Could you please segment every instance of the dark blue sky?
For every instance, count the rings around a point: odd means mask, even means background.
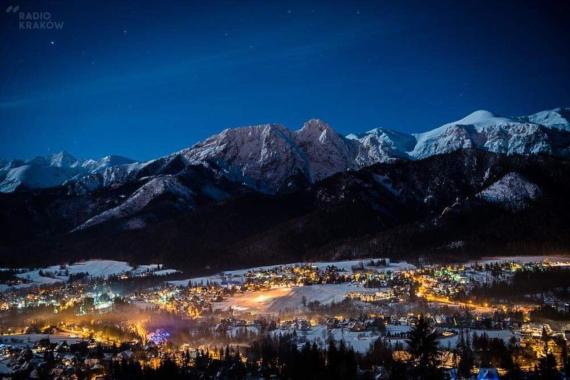
[[[80,157],[99,157],[113,152],[141,160],[153,158],[190,145],[225,128],[276,121],[296,130],[308,118],[321,117],[342,133],[358,132],[381,126],[410,132],[427,130],[481,108],[505,115],[524,114],[570,104],[570,2],[533,1],[365,2],[212,1],[34,1],[0,0],[0,158],[26,157],[66,150]],[[4,12],[11,5],[19,5],[19,12],[50,12],[52,21],[64,22],[62,30],[22,30],[19,24],[19,13]]]

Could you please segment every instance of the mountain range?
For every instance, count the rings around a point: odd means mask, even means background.
[[[15,160],[0,164],[0,192],[10,192],[20,188],[47,188],[74,181],[86,191],[135,178],[141,172],[147,172],[149,167],[158,167],[179,159],[183,165],[213,165],[231,180],[244,183],[257,190],[272,193],[288,186],[288,179],[300,176],[312,184],[340,171],[355,170],[378,163],[389,162],[400,159],[416,160],[461,149],[473,148],[510,155],[547,154],[564,157],[570,156],[570,108],[558,108],[526,116],[510,118],[496,116],[487,111],[476,111],[463,118],[423,133],[408,134],[384,128],[375,128],[364,133],[341,136],[326,123],[317,119],[307,121],[300,130],[292,131],[278,124],[266,124],[225,130],[191,147],[162,158],[141,163],[119,156],[107,156],[99,160],[79,160],[64,152],[46,157],[38,157],[27,161]]]
[[[532,253],[570,249],[570,223],[566,219],[570,206],[566,195],[570,190],[570,128],[568,107],[521,117],[505,118],[481,110],[425,133],[409,134],[378,128],[356,135],[341,136],[322,120],[309,120],[296,132],[275,124],[228,129],[193,146],[170,155],[142,163],[112,155],[99,160],[78,160],[65,153],[30,160],[5,162],[0,172],[0,226],[0,265],[26,265],[90,257],[118,258],[138,262],[159,261],[192,271],[200,271],[303,259],[352,257],[381,254],[396,257],[425,255],[470,256],[493,252]]]
[[[5,162],[0,161],[0,192],[12,192],[19,188],[47,188],[61,185],[67,181],[86,177],[104,172],[108,169],[113,167],[115,172],[118,167],[125,167],[131,164],[136,165],[133,160],[124,157],[113,155],[106,156],[98,160],[89,159],[87,160],[81,160],[77,159],[70,154],[64,151],[48,156],[39,156],[29,160],[13,160]]]

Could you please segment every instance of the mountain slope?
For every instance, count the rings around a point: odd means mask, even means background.
[[[385,255],[397,258],[412,258],[420,255],[462,257],[514,249],[520,254],[570,248],[570,224],[566,216],[570,210],[567,194],[570,190],[570,165],[568,161],[546,156],[505,156],[477,150],[463,150],[416,161],[402,160],[339,173],[302,189],[275,194],[261,193],[227,180],[222,174],[212,175],[215,170],[196,165],[171,174],[98,190],[91,194],[70,195],[68,187],[0,195],[0,224],[7,226],[1,233],[0,264],[67,260],[90,257],[119,258],[139,262],[157,260],[191,271],[202,271],[307,259]],[[499,185],[524,196],[525,208],[510,208],[481,198],[478,194],[495,190]],[[143,192],[153,196],[122,213],[123,208],[157,178],[171,178],[175,186],[164,186],[165,191]],[[90,227],[68,232],[94,217],[101,222]],[[161,169],[173,172],[177,164],[171,161],[170,165],[160,164]],[[116,211],[111,218],[106,217],[110,209]],[[180,196],[179,189],[190,197]]]
[[[527,207],[530,202],[541,196],[541,190],[537,185],[528,181],[515,171],[507,174],[499,180],[476,195],[480,198],[490,203],[495,204],[502,205],[507,208],[514,209],[521,209]]]

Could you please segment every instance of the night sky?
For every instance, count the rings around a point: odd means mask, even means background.
[[[114,153],[143,161],[184,148],[225,128],[272,122],[297,130],[307,118],[320,117],[341,133],[360,132],[379,126],[410,132],[420,132],[459,118],[477,109],[487,109],[502,115],[520,115],[570,104],[570,14],[568,1],[475,1],[361,2],[215,1],[34,1],[0,0],[0,158],[24,158],[66,150],[83,159]],[[50,12],[52,22],[63,22],[62,30],[22,30],[18,12],[45,12]]]

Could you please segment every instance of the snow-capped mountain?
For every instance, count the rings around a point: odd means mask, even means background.
[[[0,168],[0,192],[10,192],[21,186],[33,188],[56,186],[66,182],[74,192],[83,193],[107,186],[118,185],[145,177],[176,173],[189,166],[202,165],[232,181],[244,184],[258,191],[273,193],[290,187],[300,178],[309,184],[346,170],[357,170],[370,165],[398,160],[415,160],[469,148],[510,155],[546,154],[565,157],[570,157],[570,108],[558,108],[529,115],[510,118],[497,116],[488,111],[478,110],[463,118],[426,132],[409,134],[383,128],[376,128],[361,134],[340,135],[326,123],[317,119],[308,120],[300,130],[290,130],[278,124],[267,124],[227,129],[191,147],[164,157],[144,163],[135,163],[119,156],[109,156],[102,159],[81,161],[65,153],[24,161],[11,161]]]
[[[562,108],[557,108],[552,110],[542,111],[525,117],[521,117],[521,119],[548,127],[562,130],[566,131],[570,131],[570,108],[566,107]]]
[[[397,159],[401,159],[410,158],[407,152],[413,149],[416,143],[416,139],[411,135],[383,128],[376,128],[360,135],[352,134],[347,135],[348,139],[355,141],[358,148],[358,152],[355,159],[356,163],[359,167],[369,166],[376,163],[383,162],[388,162]]]
[[[4,162],[0,168],[0,192],[12,192],[21,186],[29,188],[47,188],[61,185],[67,181],[80,178],[90,174],[101,173],[113,166],[130,164],[135,161],[119,156],[106,156],[99,160],[80,160],[65,152],[61,152],[47,156],[39,156],[29,160],[13,160],[8,162]]]
[[[479,110],[461,119],[427,132],[412,135],[416,138],[415,148],[407,153],[416,160],[438,154],[448,153],[460,149],[475,148],[503,154],[520,154],[525,155],[543,153],[556,153],[556,142],[552,141],[545,126],[530,122],[518,121],[504,117],[499,117],[487,111]]]
[[[203,165],[217,167],[226,177],[262,191],[273,192],[286,185],[288,180],[299,174],[312,183],[344,170],[357,168],[354,159],[356,147],[353,142],[337,133],[327,124],[320,120],[313,119],[306,122],[302,128],[294,132],[281,125],[269,124],[228,129],[176,154],[184,158],[184,162],[190,165]]]
[[[325,122],[315,119],[307,121],[300,130],[292,131],[282,126],[270,124],[226,130],[182,152],[187,162],[193,164],[212,164],[221,168],[228,177],[259,189],[271,192],[282,188],[292,176],[301,174],[310,182],[315,182],[342,171],[358,169],[375,164],[403,159],[421,159],[462,149],[477,149],[509,155],[547,154],[561,156],[570,156],[570,127],[566,118],[567,110],[561,108],[524,117],[509,118],[497,116],[488,111],[478,110],[461,119],[422,133],[408,134],[384,128],[376,128],[361,134],[350,134],[344,137],[337,133]]]
[[[261,190],[272,190],[282,185],[284,180],[290,176],[299,173],[305,176],[310,176],[310,162],[295,142],[295,133],[280,125],[274,124],[266,124],[225,130],[179,153],[189,165],[211,164],[216,166],[229,178]]]
[[[355,147],[352,142],[336,133],[329,125],[322,121],[317,119],[313,119],[306,122],[301,129],[295,132],[295,142],[300,149],[308,163],[310,171],[310,181],[313,182],[321,180],[331,175],[344,170],[357,168],[355,160]]]

